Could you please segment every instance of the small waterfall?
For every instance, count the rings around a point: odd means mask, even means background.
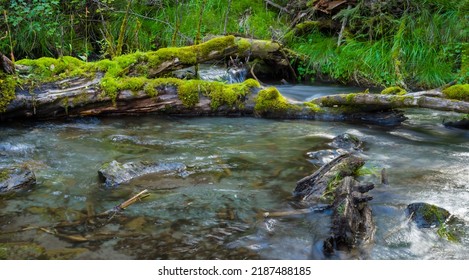
[[[246,68],[240,67],[232,67],[228,68],[219,66],[209,65],[205,65],[201,64],[199,67],[199,71],[198,74],[200,79],[208,81],[216,81],[225,82],[229,84],[238,83],[244,82],[248,73]],[[182,79],[187,78],[192,78],[195,72],[194,67],[189,67],[181,70],[177,70],[173,72],[174,76]]]
[[[235,67],[237,68],[231,68],[227,69],[226,74],[227,72],[227,77],[226,81],[230,84],[235,83],[241,83],[245,81],[247,73],[247,69],[245,68],[241,68]]]

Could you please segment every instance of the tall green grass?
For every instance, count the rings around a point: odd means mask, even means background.
[[[13,38],[15,55],[19,58],[35,58],[43,56],[51,56],[56,57],[63,54],[81,56],[87,51],[95,53],[110,54],[117,43],[128,0],[109,0],[97,1],[75,0],[68,1],[50,0],[13,0],[0,3],[0,11],[7,10],[9,18],[9,25],[15,30]],[[155,1],[155,5],[148,5],[148,1],[141,1],[133,0],[131,6],[127,26],[124,31],[123,52],[130,52],[151,50],[172,45],[173,36],[177,47],[193,43],[197,32],[197,26],[202,0],[180,0],[178,6],[174,0],[167,0]],[[230,10],[227,14],[228,0],[207,0],[203,15],[201,29],[202,37],[210,34],[217,35],[222,34],[226,15],[228,15],[227,28],[227,33],[234,33],[246,36],[267,39],[271,38],[273,29],[287,29],[284,18],[279,17],[277,12],[267,9],[263,1],[240,0],[232,1]],[[0,52],[9,53],[9,43],[4,37],[0,42]],[[179,30],[174,38],[177,14],[180,22]],[[1,20],[0,29],[5,30],[5,22]]]
[[[342,16],[348,16],[350,20],[349,30],[345,35],[346,41],[337,48],[337,38],[324,35],[317,30],[303,38],[298,38],[289,44],[290,47],[309,57],[311,61],[306,66],[300,65],[300,72],[314,76],[328,76],[338,81],[345,82],[353,81],[365,85],[386,86],[400,84],[415,88],[432,88],[441,86],[455,79],[467,79],[467,73],[461,73],[464,51],[468,46],[469,19],[463,9],[464,6],[448,5],[449,1],[422,1],[416,6],[408,7],[408,11],[399,16],[388,14],[377,16],[360,14],[360,3],[356,8],[343,12]]]

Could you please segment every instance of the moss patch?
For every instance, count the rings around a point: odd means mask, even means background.
[[[454,85],[443,90],[443,92],[444,96],[450,99],[453,99],[465,101],[469,101],[469,84],[457,84],[459,85]]]
[[[100,85],[104,95],[111,98],[115,102],[118,93],[122,90],[129,90],[136,91],[143,90],[150,96],[156,96],[157,92],[156,88],[162,83],[170,83],[179,85],[181,83],[167,80],[163,81],[158,79],[152,80],[147,78],[149,70],[159,67],[163,62],[168,61],[177,60],[179,64],[193,65],[206,56],[215,51],[222,51],[228,47],[236,45],[234,36],[225,36],[213,39],[198,45],[176,48],[164,48],[154,51],[144,53],[140,52],[118,56],[111,60],[107,59],[96,62],[92,62],[86,63],[76,58],[65,56],[57,59],[45,57],[34,60],[24,59],[16,63],[32,67],[32,74],[34,74],[34,79],[40,82],[50,82],[65,78],[78,76],[85,77],[90,77],[97,72],[103,72],[104,76],[101,80]],[[195,81],[193,85],[189,84],[182,86],[182,91],[180,96],[186,106],[190,107],[196,104],[198,100],[194,90],[195,85],[198,89],[200,84]],[[10,91],[2,90],[2,87],[10,86],[10,83],[6,83],[4,78],[0,77],[0,94],[4,95],[0,97],[0,110],[5,107],[8,101],[13,98],[7,98],[6,92],[10,94]],[[239,41],[238,44],[241,48],[249,48],[250,44],[247,40],[245,41]],[[131,74],[132,78],[127,76]]]
[[[15,96],[16,81],[14,77],[6,74],[0,73],[0,113],[5,112],[6,108],[15,97],[16,95]]]
[[[78,74],[77,70],[84,66],[85,62],[73,57],[65,56],[57,59],[48,57],[43,57],[35,60],[25,59],[17,61],[16,64],[24,65],[32,67],[32,73],[38,77],[45,81],[51,81],[68,76]]]
[[[180,81],[178,88],[178,96],[185,106],[190,108],[196,105],[199,101],[199,94],[203,94],[211,99],[210,107],[214,110],[223,105],[232,106],[241,106],[243,103],[243,97],[247,95],[252,88],[260,87],[260,84],[256,81],[252,79],[249,79],[244,82],[236,84],[227,84],[220,82],[213,82],[198,80]]]
[[[304,102],[303,104],[307,106],[311,111],[316,112],[321,112],[322,110],[321,106],[319,106],[319,105],[312,102]]]
[[[10,171],[7,169],[0,169],[0,182],[7,180],[10,176]]]
[[[380,92],[382,93],[380,94],[393,95],[403,95],[407,94],[407,91],[404,89],[398,86],[393,86],[391,87],[386,88]]]
[[[269,87],[259,91],[258,95],[255,101],[256,103],[254,109],[256,113],[277,112],[282,112],[294,109],[299,109],[298,106],[293,105],[288,102],[285,97],[281,95],[279,91],[274,87]]]

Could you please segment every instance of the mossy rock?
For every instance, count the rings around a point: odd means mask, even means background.
[[[443,90],[443,93],[446,98],[464,101],[469,101],[469,84],[457,84],[459,85],[454,85]]]
[[[406,209],[406,214],[410,219],[416,223],[417,227],[421,228],[425,228],[436,227],[440,226],[450,217],[450,213],[446,209],[427,203],[420,202],[418,203],[413,203],[408,205]]]
[[[391,87],[386,88],[380,92],[382,93],[380,94],[391,95],[403,95],[407,94],[407,91],[404,89],[398,86],[393,86]]]

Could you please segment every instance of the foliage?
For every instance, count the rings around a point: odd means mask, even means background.
[[[155,50],[166,46],[181,46],[193,44],[197,33],[196,23],[201,19],[200,32],[201,38],[224,33],[224,26],[221,22],[220,14],[227,18],[226,33],[266,39],[283,40],[291,49],[308,57],[294,64],[301,79],[331,79],[345,83],[353,82],[364,85],[388,86],[397,85],[406,88],[435,88],[454,80],[466,84],[469,78],[468,1],[446,0],[402,1],[380,1],[358,0],[353,7],[326,15],[319,12],[307,13],[301,23],[261,1],[239,0],[166,0],[152,1],[106,0],[95,1],[77,0],[66,1],[52,0],[12,0],[0,2],[0,10],[5,10],[7,15],[0,24],[0,31],[11,27],[11,42],[3,31],[0,37],[0,53],[10,53],[10,46],[16,58],[59,57],[67,55],[79,57],[83,60],[111,57],[118,53]],[[343,42],[337,47],[338,27],[346,18],[347,24],[343,34]],[[305,5],[308,1],[284,1],[275,2],[285,6],[297,7],[301,2]],[[313,1],[309,1],[308,12],[311,11]],[[296,22],[296,28],[289,27],[292,22]],[[203,6],[203,18],[199,17]]]
[[[328,34],[317,28],[308,34],[292,41],[289,46],[300,53],[309,56],[310,62],[306,65],[299,65],[299,73],[304,78],[328,76],[338,81],[346,83],[352,81],[361,84],[382,86],[399,85],[411,85],[412,87],[429,88],[439,87],[455,79],[463,80],[468,78],[467,63],[467,48],[468,34],[467,5],[460,1],[451,0],[443,1],[407,1],[403,7],[399,7],[398,1],[369,1],[362,0],[350,9],[344,9],[331,19],[341,21],[347,18],[348,23],[344,33],[345,42],[337,48],[337,38]]]
[[[189,0],[177,2],[173,0],[147,1],[115,0],[87,1],[83,0],[61,1],[57,0],[14,0],[0,4],[0,11],[6,10],[8,14],[8,22],[13,31],[13,44],[15,56],[22,58],[37,58],[43,56],[55,57],[65,55],[81,56],[84,60],[93,55],[114,56],[121,48],[123,53],[153,50],[163,47],[193,44],[197,32],[194,23],[199,22],[201,7],[206,1],[201,24],[201,38],[209,34],[223,34],[223,26],[220,22],[220,15],[226,14],[228,0]],[[249,37],[270,38],[274,29],[286,29],[285,21],[279,20],[278,14],[265,8],[264,3],[258,1],[238,0],[232,2],[227,20],[227,33],[243,34]],[[0,42],[0,52],[9,53],[9,41],[4,37]],[[7,30],[4,20],[0,25],[0,30]]]

